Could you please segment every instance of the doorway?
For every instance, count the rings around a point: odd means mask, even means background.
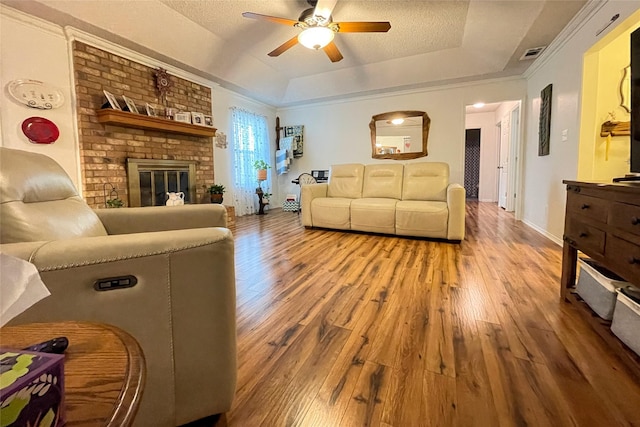
[[[469,196],[477,196],[478,201],[495,203],[507,211],[517,211],[521,206],[515,201],[521,185],[521,169],[520,160],[522,147],[521,140],[521,122],[522,100],[513,100],[481,105],[469,105],[465,107],[465,130],[479,133],[480,142],[479,147],[479,166],[475,163],[474,152],[477,148],[466,147],[470,142],[466,133],[465,142],[465,187]],[[479,183],[477,189],[472,177],[477,166],[479,173]]]
[[[479,190],[480,166],[480,151],[481,129],[466,129],[465,148],[465,170],[464,185],[466,193],[466,199],[478,200]]]

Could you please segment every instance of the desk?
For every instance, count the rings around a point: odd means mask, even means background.
[[[595,316],[571,289],[575,286],[577,253],[581,251],[636,286],[640,286],[640,185],[636,183],[625,183],[603,184],[568,181],[563,181],[567,186],[567,197],[562,264],[561,297],[579,307],[584,319],[591,324],[599,334],[611,347],[618,352],[622,360],[640,377],[640,358],[622,344],[611,332],[609,328],[610,323]]]
[[[65,406],[67,425],[82,426],[130,426],[136,414],[144,386],[145,376],[145,363],[142,351],[138,343],[132,336],[118,328],[108,325],[84,322],[63,322],[59,323],[38,323],[4,327],[0,329],[0,345],[4,348],[22,348],[60,336],[67,336],[70,345],[65,353]]]

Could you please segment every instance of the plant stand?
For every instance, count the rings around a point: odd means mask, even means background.
[[[259,187],[256,189],[256,193],[259,199],[259,210],[258,215],[267,215],[264,211],[264,207],[270,203],[266,202],[265,204],[263,197],[264,193],[262,189]]]

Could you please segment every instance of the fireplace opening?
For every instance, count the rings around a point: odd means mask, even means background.
[[[127,167],[129,198],[129,206],[133,207],[148,206],[160,206],[165,205],[168,198],[168,193],[184,192],[184,204],[195,203],[195,194],[196,162],[190,161],[143,159],[127,158]]]

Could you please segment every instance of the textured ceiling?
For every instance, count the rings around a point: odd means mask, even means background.
[[[414,1],[338,0],[333,12],[333,21],[390,21],[391,27],[388,33],[337,33],[335,42],[345,57],[341,62],[331,63],[324,52],[310,50],[298,45],[274,58],[267,56],[269,52],[298,33],[298,29],[275,23],[244,18],[240,14],[247,11],[297,20],[302,11],[310,6],[303,0],[101,0],[0,0],[4,4],[62,25],[70,25],[192,71],[228,87],[274,106],[284,106],[361,94],[521,74],[533,62],[518,60],[527,48],[548,45],[585,4],[585,0],[494,1],[490,0],[456,1]]]

